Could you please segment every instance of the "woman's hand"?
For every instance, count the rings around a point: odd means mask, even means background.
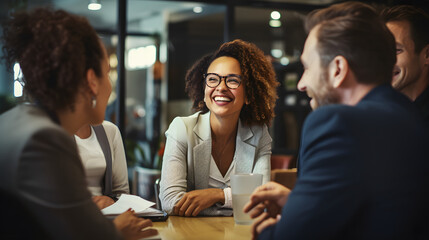
[[[114,200],[111,198],[107,196],[93,196],[92,198],[93,202],[97,205],[99,209],[102,209],[107,207],[113,204],[114,204]]]
[[[196,216],[203,210],[213,205],[218,202],[224,204],[225,201],[223,189],[212,188],[204,189],[191,191],[186,193],[179,202],[175,205],[173,209],[173,213],[180,216]]]
[[[124,239],[129,240],[139,239],[156,235],[158,233],[156,229],[148,229],[144,230],[144,228],[151,227],[153,223],[149,220],[145,219],[136,217],[133,210],[129,209],[129,210],[116,217],[113,221],[118,231],[122,233]]]

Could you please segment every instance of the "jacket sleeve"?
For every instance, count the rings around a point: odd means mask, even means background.
[[[269,180],[270,182],[271,164],[270,160],[271,156],[271,148],[272,138],[271,138],[266,125],[263,125],[262,130],[262,134],[257,147],[256,152],[255,161],[255,165],[253,171],[253,173],[258,173],[263,175],[263,184],[268,182]]]
[[[180,118],[175,118],[166,132],[166,139],[167,137],[163,159],[160,186],[160,199],[163,210],[170,214],[171,214],[174,206],[182,197],[187,192],[187,141],[186,126]]]
[[[364,191],[360,185],[359,147],[354,140],[352,126],[348,126],[348,120],[341,115],[340,111],[329,111],[333,109],[325,107],[309,115],[304,125],[300,153],[300,163],[299,178],[282,211],[282,218],[277,224],[264,230],[258,239],[337,239],[340,229],[344,229],[358,210]]]
[[[104,217],[92,200],[89,192],[87,188],[83,167],[77,152],[76,146],[69,136],[55,129],[41,129],[31,137],[23,149],[18,168],[17,179],[17,184],[18,192],[24,203],[36,217],[47,232],[54,239],[118,239],[120,236],[112,222]]]
[[[129,190],[128,175],[127,165],[124,148],[121,135],[119,130],[117,126],[112,123],[106,121],[102,123],[104,127],[105,127],[110,146],[112,150],[112,194],[129,194]]]

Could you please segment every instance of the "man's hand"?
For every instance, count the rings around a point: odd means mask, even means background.
[[[113,204],[114,204],[114,200],[111,198],[107,196],[93,196],[92,198],[93,202],[97,205],[99,209],[102,209],[107,207]]]
[[[255,220],[252,225],[252,231],[253,239],[256,239],[259,234],[267,227],[277,223],[280,219],[280,216],[282,208],[286,202],[289,195],[291,191],[287,188],[280,184],[274,182],[270,182],[255,189],[250,198],[250,201],[244,206],[243,210],[245,213],[249,213],[250,217]]]
[[[259,234],[266,228],[277,223],[281,219],[281,215],[279,214],[274,218],[270,217],[268,213],[266,212],[264,212],[256,218],[254,220],[251,227],[252,231],[252,240],[256,240]]]
[[[175,205],[173,209],[173,213],[180,216],[196,216],[203,210],[213,205],[218,202],[223,204],[225,200],[224,193],[222,189],[212,188],[204,189],[191,191],[186,193],[179,202]]]
[[[123,237],[127,240],[132,240],[139,239],[156,235],[158,233],[156,229],[148,229],[144,230],[144,228],[151,227],[152,225],[152,221],[141,218],[136,217],[133,210],[129,209],[129,210],[123,213],[114,219],[114,223],[117,229],[122,233]]]

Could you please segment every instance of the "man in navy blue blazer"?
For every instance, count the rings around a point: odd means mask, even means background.
[[[257,188],[244,209],[254,220],[252,227],[253,237],[260,239],[429,239],[429,161],[428,137],[423,120],[409,99],[391,88],[392,71],[396,60],[394,38],[371,6],[357,2],[344,2],[308,14],[306,26],[309,33],[301,58],[305,71],[298,85],[299,90],[305,91],[311,99],[310,103],[314,111],[308,116],[304,124],[299,159],[298,181],[292,191],[273,181]]]

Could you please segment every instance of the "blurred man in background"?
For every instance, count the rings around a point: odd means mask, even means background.
[[[389,8],[383,10],[381,15],[387,26],[394,36],[396,43],[397,62],[394,68],[392,85],[396,89],[409,97],[421,112],[426,122],[429,123],[429,32],[428,28],[429,24],[429,15],[422,10],[413,6],[405,5],[400,5]]]

